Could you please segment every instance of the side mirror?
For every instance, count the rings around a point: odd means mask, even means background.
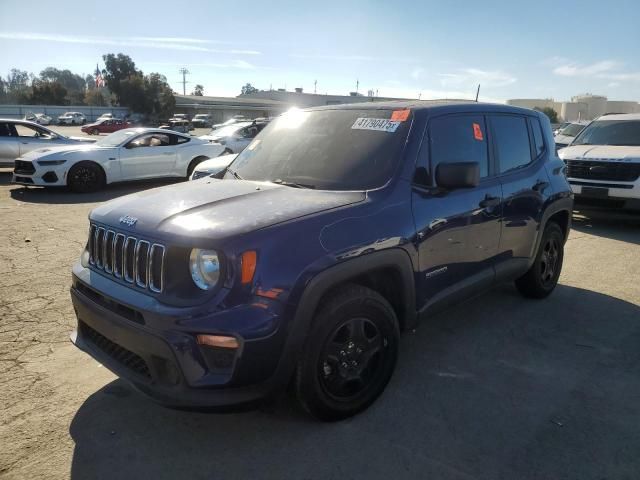
[[[478,162],[458,162],[454,163],[440,163],[436,169],[436,185],[449,190],[461,188],[472,188],[478,186],[480,179],[480,168]]]
[[[125,148],[128,149],[133,149],[138,147],[138,144],[134,141],[132,141],[125,145]]]

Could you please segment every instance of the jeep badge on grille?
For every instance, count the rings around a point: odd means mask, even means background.
[[[134,226],[136,224],[138,220],[137,218],[126,215],[121,217],[120,217],[119,221],[120,223],[130,227]]]

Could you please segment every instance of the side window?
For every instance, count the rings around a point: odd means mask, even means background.
[[[134,148],[147,147],[151,147],[166,146],[170,144],[169,136],[165,134],[154,133],[152,134],[144,135],[132,141],[130,145]]]
[[[0,123],[0,137],[8,137],[13,136],[12,131],[8,123]]]
[[[171,144],[173,145],[186,143],[190,141],[190,138],[181,136],[179,135],[171,135]]]
[[[538,157],[544,152],[545,148],[542,129],[539,119],[535,118],[530,118],[531,129],[533,133],[534,147],[535,157]]]
[[[495,115],[491,117],[492,130],[495,148],[498,158],[500,173],[505,173],[526,166],[532,162],[531,148],[526,118],[521,116],[513,115]]]
[[[29,125],[15,124],[15,126],[18,136],[23,137],[37,137],[44,136],[43,132],[36,128]]]
[[[435,118],[430,122],[429,135],[431,166],[432,175],[434,174],[438,164],[443,163],[468,162],[479,162],[481,177],[487,177],[489,173],[489,163],[485,121],[482,115],[452,115]]]

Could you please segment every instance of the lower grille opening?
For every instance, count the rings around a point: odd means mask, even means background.
[[[76,285],[77,290],[79,291],[96,303],[101,306],[133,322],[143,325],[145,324],[143,315],[139,312],[109,299],[92,289],[79,282]]]
[[[136,354],[113,342],[83,322],[79,320],[79,328],[81,335],[101,351],[120,364],[126,367],[132,371],[148,379],[152,378],[148,366],[144,360]]]

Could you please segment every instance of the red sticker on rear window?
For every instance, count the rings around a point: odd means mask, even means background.
[[[392,112],[391,121],[398,121],[402,122],[407,120],[409,116],[410,112],[410,110],[406,109],[404,110],[396,110]]]
[[[477,123],[473,123],[473,126],[474,138],[479,141],[483,141],[483,134],[480,125]]]

